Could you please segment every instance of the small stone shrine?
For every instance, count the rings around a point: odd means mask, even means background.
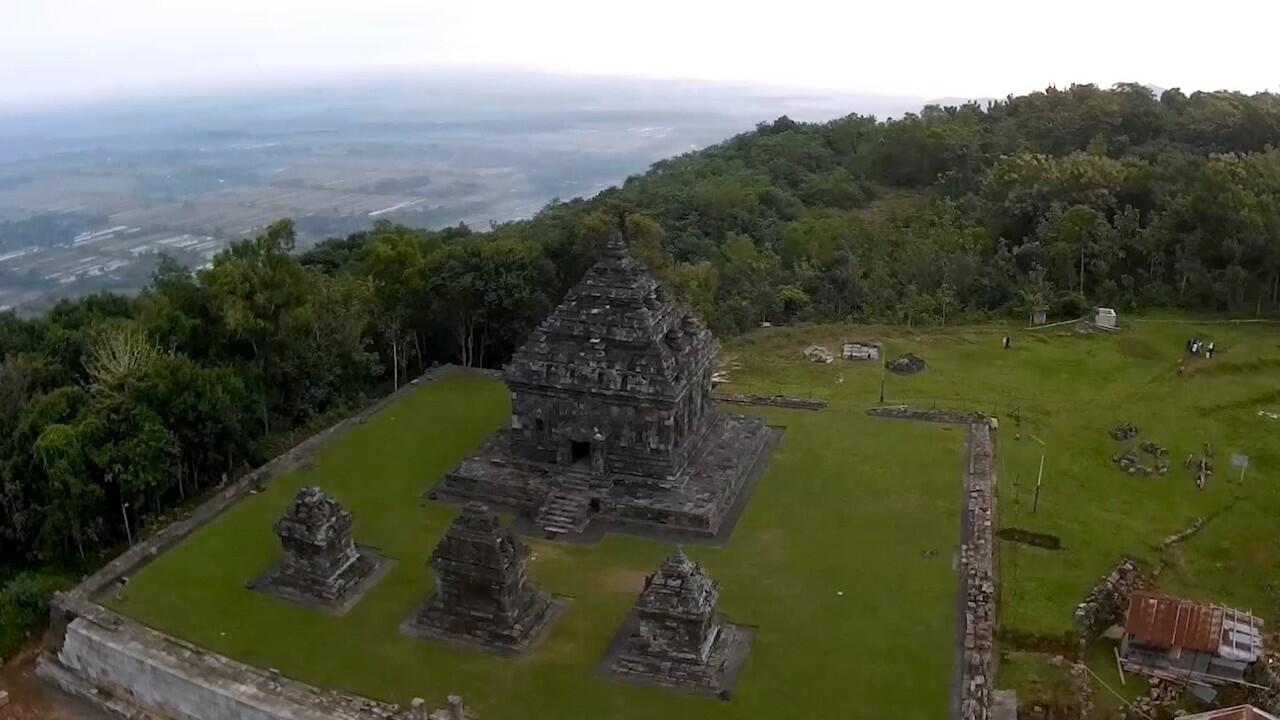
[[[339,502],[317,487],[304,487],[297,495],[285,513],[274,525],[285,554],[274,567],[250,585],[254,589],[286,599],[340,613],[349,610],[362,593],[377,580],[383,570],[389,569],[387,561],[371,549],[357,546],[352,539],[353,516]]]
[[[716,610],[719,593],[719,584],[709,577],[701,566],[689,559],[681,550],[668,557],[657,571],[648,576],[632,612],[616,636],[601,665],[602,674],[617,679],[707,694],[717,694],[726,699],[741,669],[754,635],[754,629],[725,622]]]
[[[436,589],[402,627],[404,633],[412,636],[457,641],[501,652],[521,652],[532,646],[549,626],[561,608],[561,602],[528,581],[526,573],[529,549],[522,541],[502,528],[498,516],[478,502],[465,505],[434,550],[428,562],[436,575]]]
[[[476,500],[515,512],[536,523],[548,536],[582,533],[594,518],[603,528],[709,537],[731,528],[739,498],[744,499],[772,444],[772,433],[758,417],[718,413],[711,398],[711,365],[719,347],[713,335],[630,256],[621,240],[615,237],[583,279],[516,352],[504,375],[512,397],[511,423],[440,481],[427,497],[456,501]]]

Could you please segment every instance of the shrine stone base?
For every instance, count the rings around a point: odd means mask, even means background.
[[[437,596],[434,592],[400,624],[399,629],[402,635],[419,639],[434,641],[467,649],[476,649],[506,656],[520,656],[531,652],[549,633],[552,627],[567,607],[569,599],[540,591],[528,593],[523,604],[512,623],[497,622],[490,618],[448,608],[437,602]]]
[[[749,652],[756,631],[754,627],[724,622],[706,662],[702,663],[628,651],[628,639],[639,632],[639,616],[633,611],[628,616],[613,639],[596,671],[598,677],[634,684],[653,686],[693,694],[717,696],[728,701]]]
[[[584,464],[568,466],[524,460],[510,449],[506,430],[495,433],[488,441],[426,493],[426,499],[453,502],[479,501],[517,516],[513,529],[523,534],[572,542],[595,542],[608,531],[665,540],[714,545],[725,543],[763,471],[782,431],[768,427],[760,417],[720,413],[698,444],[686,468],[678,476],[661,481],[619,473],[593,476]]]
[[[343,615],[350,611],[365,593],[394,568],[395,561],[380,554],[367,546],[357,546],[358,557],[335,576],[322,581],[307,577],[297,577],[282,571],[283,562],[278,562],[266,572],[248,584],[249,589],[335,615]]]

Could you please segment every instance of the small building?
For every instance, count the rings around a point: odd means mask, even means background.
[[[1100,327],[1108,329],[1118,329],[1118,317],[1116,311],[1110,308],[1099,307],[1095,309],[1095,324]]]
[[[1240,705],[1232,707],[1216,709],[1191,715],[1184,715],[1180,720],[1280,720],[1274,715],[1249,705]]]
[[[846,360],[878,360],[880,357],[880,347],[879,343],[873,340],[848,340],[844,342],[842,350],[842,358]]]
[[[1223,606],[1174,598],[1140,590],[1129,597],[1119,655],[1124,670],[1178,682],[1206,685],[1243,682],[1247,669],[1260,658],[1263,649],[1262,630],[1263,622],[1249,613]]]
[[[1032,309],[1029,318],[1029,325],[1033,327],[1044,325],[1047,323],[1047,314],[1048,308],[1044,306],[1037,306]]]

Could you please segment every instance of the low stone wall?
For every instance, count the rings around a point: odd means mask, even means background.
[[[1113,625],[1122,622],[1126,611],[1130,594],[1143,587],[1145,583],[1135,562],[1128,558],[1124,558],[1090,590],[1084,601],[1079,604],[1074,613],[1074,624],[1081,637],[1086,640],[1097,637]]]
[[[866,413],[872,416],[951,424],[989,424],[993,419],[979,412],[954,410],[929,410],[914,408],[906,406],[881,406],[868,409]]]
[[[792,409],[814,410],[815,411],[824,409],[829,405],[826,401],[816,399],[782,395],[769,395],[713,393],[711,398],[718,402],[743,405],[761,405]]]
[[[998,599],[997,594],[995,530],[997,522],[996,511],[995,440],[994,423],[983,417],[981,421],[968,423],[968,456],[965,477],[965,500],[961,554],[961,585],[964,599],[963,656],[961,668],[960,715],[963,720],[986,720],[990,715],[996,668],[995,637]]]
[[[117,717],[174,719],[179,720],[380,720],[423,717],[423,706],[409,709],[349,694],[327,691],[240,663],[143,626],[96,603],[95,598],[215,518],[257,488],[305,463],[324,442],[357,424],[363,423],[424,381],[459,372],[474,372],[454,366],[439,366],[355,414],[310,437],[263,466],[225,486],[187,515],[136,545],[67,592],[56,595],[51,607],[51,627],[36,669],[42,678],[94,702]]]
[[[963,502],[961,528],[959,595],[960,615],[957,654],[957,684],[952,715],[965,720],[987,720],[992,717],[993,695],[997,662],[995,640],[997,621],[998,589],[996,570],[997,492],[996,459],[996,419],[976,412],[951,410],[927,410],[901,406],[872,407],[866,411],[871,416],[929,422],[966,425],[966,462],[963,480]]]
[[[347,694],[321,690],[229,659],[152,630],[112,612],[84,606],[65,631],[54,665],[46,658],[39,667],[40,675],[69,691],[109,705],[118,713],[126,708],[177,720],[396,720],[408,716],[401,707]]]

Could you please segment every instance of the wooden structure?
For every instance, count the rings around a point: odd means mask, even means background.
[[[1263,648],[1262,621],[1249,613],[1220,605],[1194,602],[1142,591],[1130,595],[1119,652],[1121,666],[1125,670],[1176,682],[1200,685],[1243,684],[1247,669],[1260,658]]]

